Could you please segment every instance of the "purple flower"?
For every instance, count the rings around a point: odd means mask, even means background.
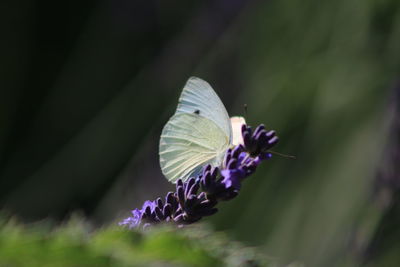
[[[151,201],[147,200],[148,201],[145,201],[142,207],[141,211],[144,212],[145,212],[149,214],[153,213],[155,211],[156,205],[155,201]]]
[[[205,216],[209,216],[213,214],[218,210],[214,207],[217,203],[215,200],[207,198],[205,192],[197,193],[200,187],[199,179],[191,178],[186,182],[182,182],[182,180],[178,180],[176,186],[177,190],[176,192],[178,200],[179,206],[174,216],[174,221],[183,224],[192,223],[199,220]]]
[[[242,183],[245,178],[254,173],[258,165],[265,160],[271,158],[272,154],[268,152],[279,140],[274,131],[266,131],[264,125],[259,125],[253,133],[251,127],[243,124],[242,129],[243,145],[240,144],[233,148],[227,150],[221,168],[213,167],[209,164],[204,167],[202,173],[197,177],[193,177],[184,182],[180,178],[176,184],[176,192],[168,192],[165,198],[165,202],[160,198],[153,201],[145,201],[141,209],[134,209],[131,216],[121,221],[119,225],[126,226],[131,229],[140,225],[144,227],[161,222],[174,222],[180,225],[189,224],[198,221],[203,217],[211,215],[218,211],[215,207],[219,201],[232,199],[238,195]]]
[[[123,226],[127,226],[130,229],[137,227],[140,223],[142,216],[143,212],[137,208],[131,211],[131,212],[133,216],[127,218],[120,222],[119,225]]]
[[[272,131],[266,131],[264,125],[260,124],[255,130],[253,134],[250,126],[242,125],[242,134],[244,143],[244,147],[247,152],[252,156],[256,156],[261,153],[265,153],[271,148],[278,143],[279,139],[275,134],[275,131],[271,130]]]
[[[246,168],[245,168],[247,160],[247,152],[240,152],[242,147],[238,146],[238,147],[232,150],[227,152],[227,155],[230,155],[225,159],[229,159],[229,161],[225,163],[227,169],[223,169],[221,172],[223,179],[221,183],[225,185],[225,188],[232,188],[235,190],[240,190],[242,181],[246,176]]]
[[[207,199],[216,201],[221,200],[228,200],[234,198],[238,194],[238,190],[228,185],[228,186],[223,183],[223,179],[224,179],[221,175],[222,171],[219,170],[219,168],[213,167],[211,165],[207,165],[204,169],[202,174],[199,177],[201,188],[205,194]]]
[[[242,169],[225,169],[221,171],[221,175],[225,178],[221,181],[222,185],[223,183],[227,189],[230,188],[232,188],[236,190],[240,190],[241,186],[242,179],[245,177],[245,171]]]

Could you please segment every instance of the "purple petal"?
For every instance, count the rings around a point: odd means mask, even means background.
[[[243,151],[243,146],[241,145],[239,145],[235,147],[232,152],[232,157],[237,158],[242,151]]]
[[[238,157],[238,160],[239,164],[244,164],[244,162],[243,162],[245,158],[246,158],[248,154],[245,152],[241,152]]]
[[[254,159],[253,163],[257,166],[262,162],[260,161],[266,160],[272,157],[272,154],[267,152],[268,153],[261,153]]]
[[[271,130],[267,132],[267,137],[270,138],[274,136],[275,136],[276,132],[273,130]]]
[[[276,136],[272,137],[268,142],[268,143],[271,147],[272,146],[276,144],[277,142],[278,144],[279,138]]]
[[[125,219],[118,223],[122,226],[126,226],[130,229],[138,226],[140,223],[142,216],[143,212],[138,209],[136,209],[132,211],[132,216]]]
[[[256,137],[259,133],[260,132],[265,129],[265,126],[262,124],[260,124],[255,130],[253,134],[253,137]]]
[[[215,180],[216,178],[216,177],[219,171],[219,168],[218,167],[214,167],[211,171],[211,175]]]
[[[228,163],[227,165],[227,169],[235,169],[238,161],[236,159],[232,158]]]
[[[142,212],[146,211],[147,207],[148,209],[149,207],[150,213],[154,212],[155,207],[157,206],[155,202],[156,201],[152,201],[146,200],[148,201],[145,201],[143,205],[141,210]]]
[[[195,183],[195,178],[191,178],[186,182],[185,183],[184,192],[185,196],[189,195],[189,191],[191,188]]]
[[[225,188],[229,188],[233,187],[234,189],[239,190],[241,187],[241,179],[245,177],[245,172],[241,169],[235,169],[231,170],[229,169],[225,169],[221,171],[221,174],[224,178],[221,183],[225,185]]]

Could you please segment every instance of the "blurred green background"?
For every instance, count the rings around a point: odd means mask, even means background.
[[[276,157],[261,166],[255,175],[247,181],[237,199],[219,205],[220,213],[204,220],[233,238],[252,246],[261,246],[266,253],[284,263],[298,261],[310,266],[400,266],[400,83],[400,2],[396,0],[290,0],[140,1],[128,0],[78,1],[20,1],[2,1],[0,13],[2,19],[0,107],[0,207],[28,222],[49,218],[62,220],[76,209],[83,213],[96,225],[112,223],[146,200],[161,196],[174,187],[162,177],[158,161],[158,140],[163,125],[174,112],[179,94],[188,77],[194,75],[205,79],[214,87],[231,115],[244,115],[243,104],[248,106],[247,121],[252,126],[262,123],[277,131],[281,139],[276,151],[297,156],[297,161]]]

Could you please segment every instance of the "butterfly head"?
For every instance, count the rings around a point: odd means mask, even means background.
[[[232,130],[232,138],[231,145],[236,146],[240,144],[244,144],[242,133],[242,126],[247,124],[244,118],[243,117],[235,116],[236,117],[231,117],[230,119]]]

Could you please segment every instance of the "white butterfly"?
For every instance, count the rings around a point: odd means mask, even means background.
[[[187,82],[180,96],[177,109],[175,113],[169,120],[164,127],[160,138],[159,151],[161,170],[168,180],[174,183],[180,178],[184,181],[190,177],[196,176],[201,172],[204,165],[209,164],[213,166],[220,167],[225,153],[228,148],[243,142],[241,132],[241,126],[246,123],[243,117],[234,117],[230,119],[226,110],[220,99],[209,84],[205,81],[196,77],[191,77]]]

